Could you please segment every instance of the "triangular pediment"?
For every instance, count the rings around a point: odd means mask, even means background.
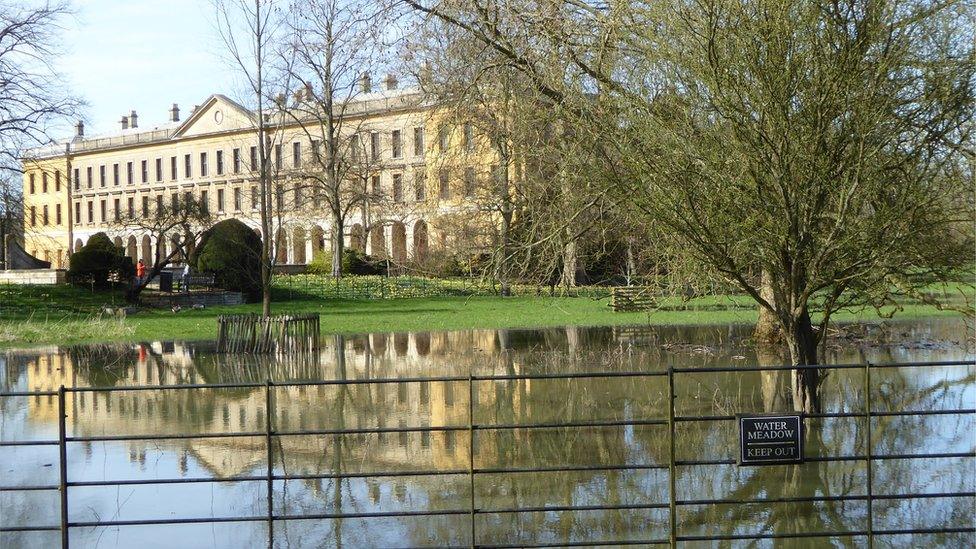
[[[175,132],[173,137],[188,137],[230,131],[252,127],[254,123],[253,115],[241,105],[221,94],[216,94],[211,96],[185,120]]]

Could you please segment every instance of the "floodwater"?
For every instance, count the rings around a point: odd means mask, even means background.
[[[279,516],[316,515],[314,519],[274,521],[273,542],[276,547],[468,546],[471,542],[470,437],[474,438],[474,475],[474,534],[478,545],[521,545],[669,539],[668,425],[648,424],[525,429],[503,428],[467,430],[470,412],[476,426],[611,421],[631,423],[667,417],[667,377],[619,377],[599,378],[463,381],[403,382],[272,388],[273,426],[278,431],[358,429],[355,433],[280,436],[273,446],[275,475],[334,476],[273,481],[274,513]],[[779,364],[782,358],[752,348],[745,325],[711,327],[579,328],[330,336],[318,356],[262,358],[214,354],[214,344],[169,342],[9,351],[0,355],[0,391],[44,391],[67,387],[149,386],[219,383],[384,379],[449,376],[638,371]],[[679,421],[675,437],[676,461],[716,462],[675,467],[676,521],[681,537],[859,531],[867,529],[865,460],[808,461],[800,465],[735,466],[738,438],[734,420]],[[267,449],[262,436],[216,438],[76,441],[67,443],[68,482],[249,477],[246,481],[71,487],[68,492],[71,523],[217,517],[264,517],[267,513]],[[885,457],[872,465],[873,495],[964,493],[953,497],[876,499],[873,505],[874,530],[956,528],[963,532],[876,536],[879,546],[973,546],[975,478],[973,457],[893,458],[910,454],[973,453],[976,414],[882,416],[872,419],[871,453]],[[976,405],[976,373],[970,330],[960,319],[936,319],[850,328],[830,341],[824,360],[832,364],[964,360],[970,365],[872,369],[871,398],[874,411],[973,409]],[[249,432],[265,432],[265,387],[67,393],[68,437]],[[788,372],[741,372],[675,374],[675,414],[686,417],[787,411],[791,407]],[[70,540],[73,547],[267,547],[268,523],[257,521],[71,527]],[[0,396],[0,441],[58,439],[57,396]],[[863,456],[868,445],[863,417],[806,418],[806,457]],[[58,485],[58,446],[0,446],[0,486]],[[58,491],[0,491],[0,527],[59,525]],[[824,413],[861,412],[864,405],[864,369],[830,370],[821,388]],[[867,546],[865,536],[696,542],[685,546]],[[47,547],[59,544],[59,532],[0,532],[1,547]],[[415,432],[412,427],[454,427],[464,429]],[[397,477],[394,471],[442,472]],[[818,501],[755,502],[810,497]],[[436,516],[412,516],[410,512],[444,511]],[[613,509],[559,510],[566,507],[609,507]],[[568,466],[575,471],[537,471]]]

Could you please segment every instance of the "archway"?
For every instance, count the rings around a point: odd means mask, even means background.
[[[400,222],[394,222],[392,226],[392,255],[395,262],[402,265],[406,262],[407,257],[406,228],[404,224]]]
[[[427,257],[428,243],[428,231],[426,223],[422,220],[418,220],[414,225],[413,238],[413,252],[414,260],[418,261],[422,261]]]
[[[135,236],[129,236],[127,240],[127,250],[126,255],[131,259],[133,263],[136,263],[138,259],[137,250],[137,244]]]
[[[113,245],[117,248],[123,248],[123,241],[121,237],[117,236],[113,239]]]
[[[79,238],[75,240],[74,248],[73,252],[78,252],[83,246],[83,241]]]
[[[282,264],[286,264],[288,260],[287,255],[287,237],[284,230],[279,228],[276,234],[275,245],[275,262],[280,265]]]
[[[310,235],[312,246],[313,259],[318,254],[322,252],[326,249],[325,234],[323,229],[319,225],[314,225],[311,230]]]
[[[300,227],[296,227],[293,231],[292,239],[293,257],[293,263],[295,264],[302,265],[306,263],[306,234],[304,229]]]
[[[153,263],[152,258],[151,244],[151,240],[149,235],[143,235],[142,240],[141,248],[142,246],[141,257],[145,264],[150,265]]]
[[[355,223],[350,229],[350,234],[349,248],[362,252],[364,251],[362,246],[363,228],[361,224]]]
[[[371,255],[377,258],[383,258],[387,257],[386,246],[384,231],[384,226],[381,224],[377,224],[370,228],[369,245]]]

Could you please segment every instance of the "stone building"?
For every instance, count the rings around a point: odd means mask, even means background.
[[[144,128],[135,110],[120,120],[120,129],[108,135],[86,136],[80,121],[74,139],[32,151],[23,159],[25,250],[56,268],[66,268],[68,257],[97,232],[106,232],[133,260],[153,258],[158,246],[172,246],[172,242],[156,242],[149,234],[125,228],[119,218],[152,216],[158,207],[191,197],[205,204],[216,221],[227,218],[239,218],[260,233],[258,157],[254,112],[220,94],[210,96],[181,120],[179,107],[174,104],[164,123]],[[343,104],[343,134],[350,161],[370,196],[365,207],[351,208],[342,233],[345,245],[391,261],[396,266],[424,257],[429,247],[444,246],[455,237],[451,229],[438,226],[438,219],[465,217],[465,212],[474,211],[474,181],[493,174],[480,139],[472,135],[470,124],[457,127],[439,124],[435,108],[416,90],[399,88],[393,76],[387,76],[382,90],[372,90],[365,74],[358,93]],[[270,164],[275,175],[276,220],[273,239],[277,264],[305,265],[335,237],[329,213],[314,190],[301,183],[314,167],[322,146],[314,131],[283,116],[271,132]]]

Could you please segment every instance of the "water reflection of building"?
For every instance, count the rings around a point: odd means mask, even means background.
[[[24,359],[25,386],[31,390],[55,390],[59,385],[76,386],[178,385],[200,383],[264,382],[269,376],[274,380],[389,379],[452,375],[464,377],[469,372],[511,374],[523,373],[528,349],[539,349],[542,354],[555,349],[553,369],[589,368],[576,363],[576,348],[604,349],[633,342],[634,334],[598,329],[563,328],[531,331],[512,330],[339,336],[316,357],[290,358],[216,355],[207,344],[114,345],[50,350]],[[468,382],[437,381],[274,388],[276,431],[464,426],[468,424]],[[264,431],[266,408],[264,388],[247,388],[69,393],[68,418],[76,435]],[[464,469],[468,464],[468,433],[463,430],[420,433],[347,434],[338,442],[334,436],[281,437],[281,447],[287,458],[319,465],[323,455],[339,454],[344,463],[324,464],[344,471],[355,466],[376,470],[406,468]],[[562,405],[572,399],[579,418],[599,415],[603,404],[585,392],[559,392],[551,381],[543,385],[548,398],[531,397],[537,382],[524,381],[517,384],[494,382],[474,383],[475,423],[518,423],[534,418],[557,419],[547,407],[554,401]],[[168,443],[193,454],[216,475],[237,475],[266,460],[262,437],[199,439]],[[499,463],[499,442],[527,447],[550,434],[542,431],[514,430],[503,432],[479,432],[476,444],[479,463]],[[55,397],[36,397],[29,405],[29,421],[55,425],[57,403]],[[612,363],[624,369],[657,368],[642,354]],[[598,444],[623,447],[621,433],[605,433]]]
[[[22,359],[23,386],[29,391],[55,391],[60,386],[91,386],[172,385],[250,381],[264,382],[269,371],[273,380],[366,379],[414,378],[428,375],[449,354],[456,363],[454,376],[497,359],[500,342],[494,330],[468,333],[377,334],[337,339],[334,345],[325,346],[315,360],[229,356],[204,352],[206,346],[164,345],[108,345],[95,348],[50,349]],[[467,426],[469,413],[467,382],[429,381],[274,388],[274,427],[278,431]],[[66,409],[70,432],[77,436],[263,431],[266,412],[264,388],[131,391],[69,392]],[[280,443],[286,459],[319,463],[321,457],[341,447],[341,462],[324,464],[345,471],[360,466],[374,470],[426,467],[448,469],[468,467],[468,432],[439,431],[350,434],[341,437],[321,436],[315,442],[304,436],[284,436]],[[167,443],[190,453],[216,476],[241,475],[266,459],[263,437],[197,439]],[[49,426],[56,425],[58,404],[56,396],[33,396],[28,400],[28,421]],[[475,383],[475,403],[497,403],[499,383]],[[130,453],[138,460],[146,443],[132,442]],[[491,460],[495,450],[482,444],[477,452]],[[514,362],[508,368],[515,373],[520,367]]]

